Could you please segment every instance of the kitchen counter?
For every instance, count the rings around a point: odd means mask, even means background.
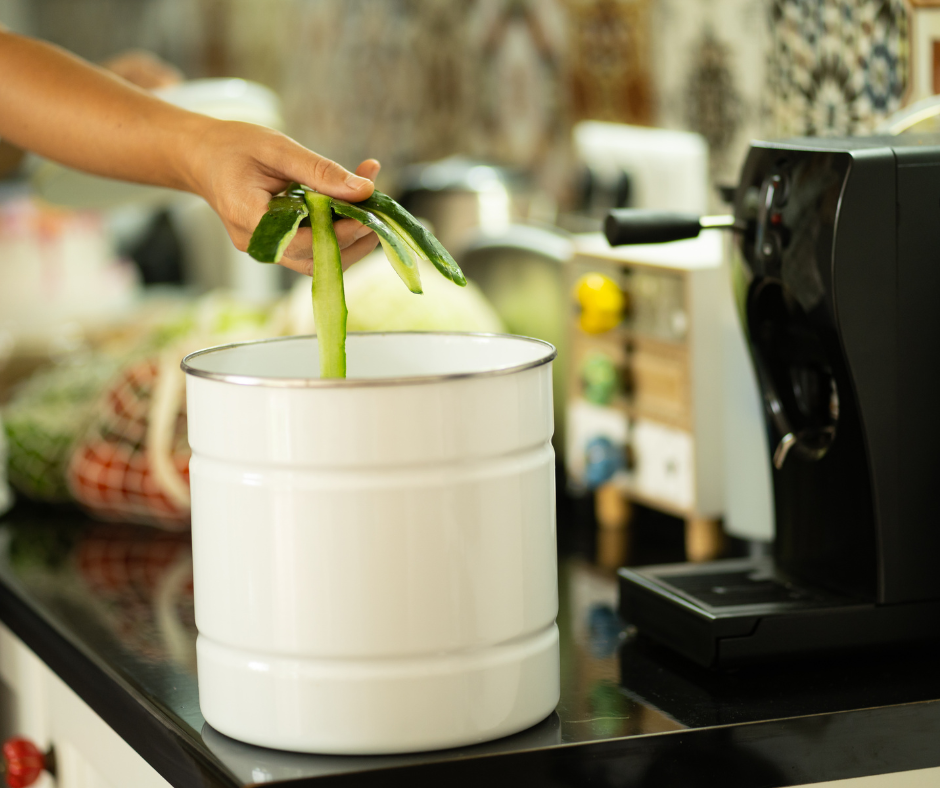
[[[734,671],[720,675],[704,671],[623,631],[615,615],[615,579],[576,559],[562,557],[560,568],[562,697],[555,714],[527,731],[490,743],[444,751],[392,757],[338,757],[285,753],[238,743],[207,726],[198,706],[189,536],[94,522],[70,511],[20,507],[0,520],[0,619],[171,785],[237,787],[261,784],[332,786],[564,786],[720,786],[730,788],[785,786],[940,766],[940,647]]]

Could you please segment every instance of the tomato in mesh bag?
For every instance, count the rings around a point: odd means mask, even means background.
[[[69,491],[76,500],[94,515],[103,519],[141,523],[177,530],[189,527],[189,452],[184,391],[185,383],[175,354],[166,353],[133,364],[121,373],[102,396],[95,422],[74,449],[66,475]]]

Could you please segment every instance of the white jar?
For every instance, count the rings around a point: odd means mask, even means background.
[[[522,337],[437,333],[350,334],[347,380],[319,380],[316,338],[299,337],[240,344],[200,351],[185,358],[191,463],[194,574],[200,704],[205,719],[220,732],[253,744],[305,752],[371,754],[427,750],[481,742],[522,730],[551,714],[559,698],[554,470],[550,344]]]

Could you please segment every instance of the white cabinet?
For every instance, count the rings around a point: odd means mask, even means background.
[[[597,562],[611,569],[629,562],[630,501],[685,519],[688,560],[711,560],[722,550],[719,520],[724,512],[721,304],[730,298],[721,235],[711,230],[694,239],[662,244],[611,248],[600,234],[578,236],[570,269],[573,302],[569,330],[568,400],[566,458],[569,481],[595,490],[598,523]]]
[[[41,749],[46,750],[52,744],[56,756],[57,780],[45,775],[34,785],[40,788],[169,788],[169,784],[20,640],[5,626],[0,623],[0,733],[4,739],[17,734],[30,739]]]

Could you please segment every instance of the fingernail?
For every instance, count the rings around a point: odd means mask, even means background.
[[[359,239],[369,234],[372,230],[366,225],[362,225],[356,230],[354,235],[355,239]]]
[[[345,184],[350,188],[355,189],[359,189],[366,185],[371,183],[368,179],[352,174],[346,179]]]

